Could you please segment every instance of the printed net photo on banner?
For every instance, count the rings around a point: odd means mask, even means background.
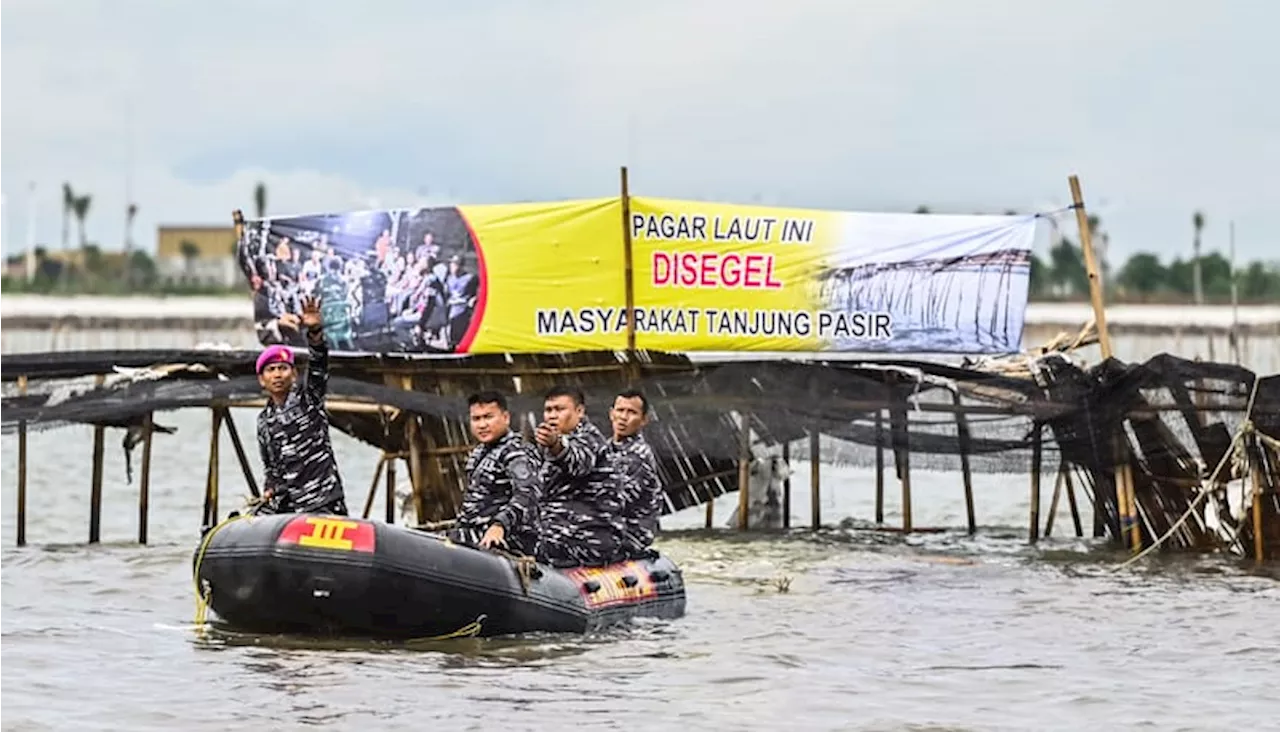
[[[636,348],[673,351],[808,351],[886,353],[1008,353],[1020,350],[1030,271],[1030,252],[1036,233],[1036,216],[1001,216],[870,213],[778,208],[632,197],[630,220],[635,278]]]
[[[278,324],[281,314],[300,311],[302,297],[319,295],[326,338],[335,350],[378,353],[479,353],[563,351],[625,348],[625,331],[609,333],[603,321],[555,335],[538,332],[540,311],[622,308],[626,286],[619,198],[549,203],[465,206],[330,213],[246,221],[237,249],[238,261],[253,294],[254,320],[260,343],[305,347],[304,336]]]

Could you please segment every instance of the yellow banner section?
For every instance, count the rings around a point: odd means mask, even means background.
[[[479,266],[480,286],[470,327],[456,351],[467,353],[540,352],[626,349],[625,300],[625,267],[621,200],[617,197],[552,203],[458,206],[458,210],[470,228]]]
[[[633,244],[637,348],[660,350],[817,350],[821,342],[814,316],[816,276],[834,245],[831,222],[840,215],[821,211],[632,197],[629,223]]]

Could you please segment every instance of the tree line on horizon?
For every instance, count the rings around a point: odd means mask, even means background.
[[[1280,302],[1280,264],[1253,260],[1233,270],[1228,259],[1216,250],[1205,255],[1200,252],[1205,215],[1197,211],[1192,216],[1192,257],[1175,257],[1166,265],[1156,253],[1141,251],[1133,254],[1117,269],[1107,259],[1109,237],[1096,214],[1086,217],[1098,262],[1106,301],[1120,303],[1229,303],[1233,280],[1241,303]],[[139,207],[131,202],[127,207],[123,257],[108,258],[98,244],[87,241],[85,223],[93,200],[90,194],[77,194],[68,182],[63,184],[62,249],[68,250],[72,217],[76,220],[80,253],[78,267],[48,256],[46,248],[37,246],[35,276],[30,282],[23,277],[11,277],[7,266],[0,282],[3,291],[48,294],[207,293],[241,291],[161,282],[153,256],[133,247],[132,226]],[[1089,298],[1088,278],[1081,247],[1069,237],[1061,234],[1044,259],[1032,252],[1028,299],[1034,301],[1076,301]],[[258,182],[252,193],[257,218],[266,216],[267,186]],[[8,256],[6,264],[22,265],[24,254]],[[193,257],[194,245],[183,250],[184,257]],[[932,213],[923,204],[914,213]]]
[[[1280,263],[1254,260],[1237,267],[1233,273],[1230,261],[1220,252],[1201,253],[1201,236],[1205,223],[1205,215],[1197,210],[1192,217],[1192,257],[1175,257],[1166,265],[1156,253],[1145,251],[1135,252],[1117,269],[1108,260],[1109,234],[1102,228],[1100,216],[1088,215],[1087,223],[1107,302],[1180,304],[1187,303],[1229,303],[1234,278],[1239,303],[1280,303]],[[1045,259],[1032,252],[1028,298],[1032,301],[1076,301],[1089,298],[1089,281],[1082,248],[1074,239],[1060,234]],[[927,206],[919,206],[914,213],[931,213]],[[1010,210],[1007,215],[1017,214]]]

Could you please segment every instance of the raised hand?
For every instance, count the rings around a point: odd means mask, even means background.
[[[317,296],[308,296],[303,298],[303,307],[301,319],[302,325],[311,330],[319,329],[322,324],[322,320],[320,308],[320,298]]]

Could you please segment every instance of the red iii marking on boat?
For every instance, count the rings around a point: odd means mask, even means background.
[[[375,528],[372,524],[351,520],[311,516],[302,516],[289,522],[279,536],[278,544],[295,544],[299,546],[349,551],[374,552],[376,535]]]
[[[586,605],[590,608],[630,603],[656,597],[657,593],[646,567],[634,561],[605,567],[589,567],[566,570],[567,574],[578,583]],[[598,583],[599,588],[592,593],[587,585],[591,582]]]

